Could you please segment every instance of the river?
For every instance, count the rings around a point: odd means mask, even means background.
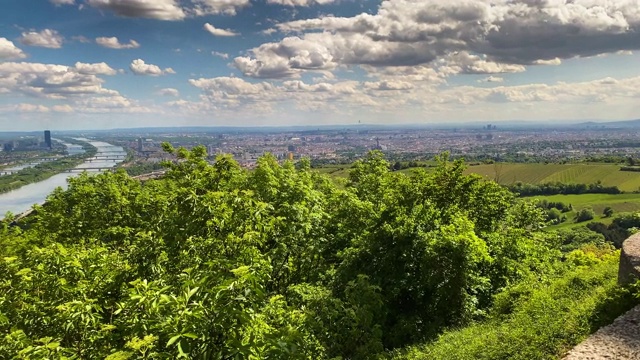
[[[60,187],[66,188],[67,184],[66,180],[70,177],[78,176],[80,172],[67,172],[58,174],[40,182],[29,184],[15,190],[0,195],[0,218],[3,218],[5,213],[9,211],[16,214],[26,211],[34,204],[44,202],[46,198],[55,188]],[[97,148],[97,155],[126,155],[126,151],[122,147],[113,145],[105,142],[91,140],[82,138],[76,140],[86,141]],[[109,167],[113,167],[124,159],[116,161],[102,160],[85,161],[83,164],[78,165],[75,169],[101,167],[105,168]],[[77,154],[83,151],[79,145],[66,144],[67,150],[70,154]],[[90,172],[98,172],[94,170],[87,170]]]

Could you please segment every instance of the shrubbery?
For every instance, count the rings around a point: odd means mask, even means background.
[[[591,184],[568,184],[559,182],[538,184],[527,184],[519,182],[507,186],[511,191],[522,196],[547,195],[568,194],[602,193],[607,194],[619,194],[621,192],[617,186],[605,186],[598,182]]]
[[[505,308],[504,292],[516,292],[514,283],[532,287],[531,294],[512,301],[513,313],[500,312],[509,319],[497,332],[483,332],[472,326],[468,333],[491,338],[489,350],[502,354],[495,341],[507,339],[523,346],[522,354],[547,354],[581,337],[604,294],[615,295],[609,272],[594,266],[613,268],[615,260],[577,255],[565,259],[558,236],[543,232],[544,214],[534,203],[518,200],[505,188],[474,175],[463,175],[464,163],[442,157],[433,172],[419,170],[410,176],[392,171],[379,151],[354,165],[344,190],[310,169],[308,160],[280,165],[272,155],[262,156],[255,171],[247,172],[228,156],[219,156],[213,165],[207,164],[204,147],[176,150],[165,144],[165,150],[176,154],[179,160],[168,164],[165,178],[141,183],[128,177],[124,171],[70,179],[68,190],[57,189],[23,229],[0,227],[1,272],[0,297],[0,358],[157,358],[257,358],[318,359],[327,358],[368,359],[395,348],[435,338],[447,329],[463,327],[490,315],[495,298]],[[546,279],[576,270],[575,279],[539,287],[533,279]],[[527,316],[540,313],[546,302],[561,315],[546,315],[547,328]],[[561,313],[568,301],[584,296],[584,309]],[[593,280],[583,280],[582,266],[592,266]],[[562,330],[579,320],[579,332]],[[527,326],[546,331],[541,336]]]
[[[618,253],[596,248],[573,251],[568,257],[568,262],[577,268],[557,277],[541,282],[535,279],[523,282],[507,289],[496,296],[496,304],[489,320],[460,330],[445,333],[434,342],[409,348],[403,351],[396,352],[394,359],[428,359],[432,360],[465,359],[491,360],[500,359],[527,360],[556,358],[565,353],[589,334],[600,327],[609,323],[618,316],[635,305],[637,300],[632,292],[617,286]]]

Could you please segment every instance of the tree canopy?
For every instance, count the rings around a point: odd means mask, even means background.
[[[546,217],[536,204],[516,200],[513,194],[497,184],[474,175],[463,175],[464,163],[441,156],[434,172],[418,171],[410,176],[392,171],[381,152],[375,151],[356,163],[344,188],[312,170],[308,160],[280,164],[272,154],[260,158],[254,171],[243,170],[230,156],[219,155],[213,164],[207,162],[204,146],[188,151],[165,145],[165,151],[177,154],[178,161],[166,163],[166,177],[141,184],[122,171],[91,176],[84,174],[69,180],[68,190],[56,189],[22,229],[5,224],[0,230],[0,273],[0,358],[42,358],[172,359],[181,357],[211,359],[271,358],[309,359],[332,358],[366,359],[384,351],[434,337],[446,329],[462,325],[483,315],[499,291],[525,277],[547,275],[560,250],[554,237],[539,231]]]

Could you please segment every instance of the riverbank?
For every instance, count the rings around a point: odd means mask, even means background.
[[[97,152],[97,148],[89,143],[75,140],[64,140],[73,144],[82,146],[84,153],[67,156],[53,161],[40,163],[33,166],[22,169],[15,173],[0,177],[0,194],[15,190],[29,184],[40,182],[60,173],[74,168],[82,164],[86,158],[95,156]]]
[[[43,203],[51,192],[58,187],[67,188],[67,178],[77,176],[81,172],[62,172],[53,175],[44,180],[31,183],[23,186],[18,189],[2,193],[0,193],[0,219],[8,212],[15,214],[19,214],[27,210],[37,203]],[[126,153],[122,147],[99,141],[95,141],[88,139],[79,139],[87,142],[97,150],[94,156],[119,154],[124,155]],[[82,170],[89,168],[87,171],[93,172],[92,168],[100,167],[105,168],[113,167],[122,160],[95,160],[89,162],[82,159],[80,163],[70,169]],[[77,145],[73,145],[73,148],[69,149],[71,153],[82,151]]]

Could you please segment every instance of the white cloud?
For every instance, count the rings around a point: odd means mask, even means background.
[[[230,37],[239,35],[240,34],[234,32],[229,29],[222,29],[216,28],[212,25],[208,23],[205,23],[203,28],[208,32],[213,35],[216,36],[226,37]]]
[[[234,62],[235,66],[247,76],[262,78],[273,78],[296,77],[304,70],[329,70],[337,67],[332,50],[325,41],[331,34],[308,34],[308,38],[288,37],[277,43],[266,43],[251,50],[252,56],[235,57]],[[357,46],[353,46],[350,52],[354,53],[362,50]],[[357,45],[353,43],[349,44],[344,43],[340,45],[334,44],[336,48],[343,46]]]
[[[162,20],[183,20],[186,16],[184,10],[179,6],[179,2],[175,0],[85,0],[89,5],[104,10],[108,10],[113,12],[120,16],[127,17],[135,17],[148,18]]]
[[[212,55],[219,57],[223,59],[228,59],[230,54],[222,52],[212,51]]]
[[[244,8],[250,6],[250,0],[192,0],[194,7],[191,11],[197,16],[214,15],[222,14],[223,15],[236,15],[238,10],[239,9]]]
[[[156,65],[151,64],[147,64],[141,59],[136,59],[130,64],[130,68],[135,75],[139,75],[158,76],[168,74],[175,74],[174,70],[170,68],[162,69]]]
[[[69,105],[67,104],[63,104],[65,105],[55,105],[51,107],[51,111],[52,110],[55,112],[68,113],[73,112],[73,108]]]
[[[62,47],[63,38],[57,31],[49,29],[45,29],[37,33],[36,31],[23,32],[21,37],[20,42],[26,45],[33,46],[49,48],[57,49]]]
[[[561,65],[562,62],[561,59],[557,58],[544,60],[542,59],[533,61],[533,63],[531,64],[538,65],[545,65],[556,66]]]
[[[409,90],[415,87],[412,83],[403,81],[399,81],[385,80],[386,81],[371,82],[367,82],[364,84],[365,88],[375,90],[380,90],[384,91],[391,90]]]
[[[263,92],[267,92],[275,88],[270,83],[264,82],[254,84],[246,81],[240,78],[232,77],[218,77],[209,79],[205,78],[193,79],[189,80],[189,83],[203,90],[215,93],[220,93],[226,95],[238,95],[257,94]]]
[[[107,48],[116,49],[130,49],[139,48],[140,44],[134,40],[129,40],[129,43],[120,43],[117,37],[99,37],[95,39],[97,44]]]
[[[6,62],[0,64],[0,92],[10,92],[16,94],[54,99],[67,99],[75,97],[94,96],[111,96],[119,93],[117,91],[106,89],[102,87],[103,80],[95,74],[102,74],[111,73],[110,68],[105,64],[88,64],[78,63],[73,67],[61,65],[23,62]]]
[[[491,61],[487,61],[486,57],[482,57],[477,55],[472,55],[465,51],[461,51],[454,53],[448,54],[438,59],[435,65],[440,71],[446,74],[488,74],[525,72],[525,66],[518,64],[502,64]]]
[[[235,66],[248,76],[259,77],[274,77],[299,76],[300,72],[314,69],[296,66],[299,60],[309,60],[311,53],[305,55],[305,49],[315,46],[330,58],[333,66],[348,65],[369,65],[377,67],[426,65],[440,67],[442,72],[457,73],[499,73],[524,71],[524,66],[533,64],[546,65],[558,64],[564,59],[640,49],[640,9],[637,0],[610,0],[605,3],[592,0],[497,0],[491,1],[383,0],[375,14],[364,13],[353,17],[324,17],[292,21],[276,25],[280,31],[301,32],[293,41],[291,36],[276,43],[264,44],[252,50],[249,56],[236,58]],[[303,0],[277,0],[295,3],[307,3]]]
[[[23,51],[15,46],[13,42],[3,37],[0,37],[0,60],[5,59],[18,59],[25,58],[26,56]]]
[[[87,63],[76,62],[75,66],[72,69],[81,74],[88,75],[114,75],[118,72],[113,69],[107,64],[103,62],[99,63],[95,63],[91,64]]]
[[[16,104],[14,108],[16,112],[36,112],[43,113],[48,112],[50,111],[48,107],[41,105],[37,104],[23,103],[19,103],[21,104]]]
[[[481,82],[494,83],[500,83],[504,82],[504,79],[502,77],[491,76],[478,80],[478,82],[483,83]]]
[[[179,97],[180,94],[178,90],[173,88],[164,88],[160,90],[157,93],[163,96],[168,96]]]
[[[49,0],[51,3],[57,6],[64,5],[73,5],[75,4],[75,0]]]

